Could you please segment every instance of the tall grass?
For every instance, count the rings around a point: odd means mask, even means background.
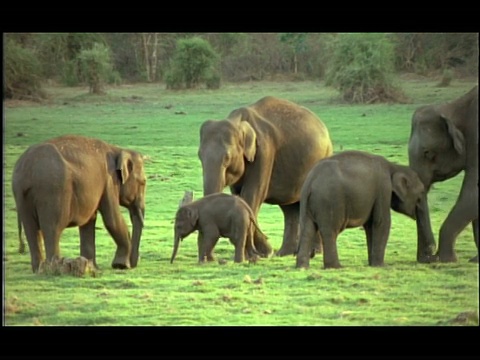
[[[410,81],[403,84],[407,94],[415,103],[400,105],[348,105],[336,103],[337,93],[318,82],[226,84],[221,90],[186,90],[170,92],[157,85],[120,86],[108,89],[108,95],[98,97],[86,94],[86,88],[48,88],[53,100],[47,105],[29,104],[5,108],[4,183],[4,243],[5,325],[383,325],[478,325],[478,265],[466,262],[476,251],[470,226],[459,235],[456,246],[459,262],[452,264],[416,264],[416,222],[393,212],[391,231],[386,253],[386,267],[374,268],[367,266],[365,233],[357,229],[347,230],[339,236],[338,247],[342,270],[322,270],[322,256],[314,257],[309,270],[296,270],[294,257],[262,259],[255,264],[233,264],[233,246],[225,239],[221,239],[216,248],[217,258],[226,261],[198,265],[196,258],[196,235],[191,235],[182,242],[175,264],[169,262],[173,244],[173,216],[185,190],[193,190],[197,198],[202,194],[202,175],[197,153],[200,124],[207,119],[222,119],[233,109],[253,102],[268,94],[286,98],[312,109],[327,125],[334,143],[334,151],[360,149],[382,155],[393,161],[406,164],[411,115],[418,105],[454,99],[469,90],[474,84],[458,82],[447,88],[437,88],[435,83]],[[125,272],[109,268],[116,247],[99,219],[97,226],[97,262],[101,269],[99,276],[80,278],[31,274],[29,254],[18,255],[15,207],[11,190],[12,169],[17,158],[30,145],[67,132],[97,137],[114,144],[139,150],[151,158],[146,164],[147,188],[145,228],[140,247],[140,260],[137,268]],[[429,195],[432,225],[437,238],[439,228],[455,201],[462,181],[460,176],[436,185]],[[283,229],[283,217],[278,207],[263,204],[258,221],[276,250],[281,246]],[[74,257],[79,256],[79,237],[77,228],[64,230],[60,245],[63,256]]]

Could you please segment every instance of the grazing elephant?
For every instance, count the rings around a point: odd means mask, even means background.
[[[438,259],[443,262],[455,262],[457,259],[454,248],[455,241],[458,235],[468,224],[472,222],[474,238],[477,249],[477,255],[470,259],[471,262],[478,262],[478,121],[478,85],[466,94],[451,102],[438,105],[431,105],[422,107],[416,110],[413,116],[411,131],[408,147],[409,161],[410,166],[416,171],[428,191],[433,183],[449,179],[464,171],[464,178],[457,201],[440,228],[438,250],[434,257],[425,257],[424,262]],[[428,213],[423,217],[417,217],[419,236],[425,239],[433,237]],[[428,239],[422,241],[428,244]]]
[[[55,138],[28,148],[18,159],[13,172],[12,185],[17,211],[20,238],[21,224],[23,224],[30,252],[32,269],[35,273],[43,260],[41,245],[43,237],[47,261],[51,261],[60,257],[59,239],[63,230],[68,227],[78,226],[80,234],[80,255],[95,263],[95,224],[98,210],[101,214],[105,225],[118,247],[111,267],[123,269],[137,266],[140,240],[144,221],[146,180],[144,172],[143,156],[134,151],[120,148],[96,139],[79,136],[68,135]],[[121,214],[119,205],[126,207],[129,211],[133,229],[132,238]]]
[[[370,266],[383,266],[384,256],[390,229],[391,219],[390,208],[415,219],[417,207],[426,207],[424,200],[424,185],[414,171],[408,167],[395,164],[380,156],[358,151],[345,151],[318,162],[308,175],[301,192],[300,207],[300,237],[296,263],[296,267],[308,267],[310,258],[314,256],[313,240],[318,232],[322,240],[324,268],[337,268],[341,266],[338,258],[336,242],[337,237],[344,229],[363,226],[366,234],[368,254],[368,262]]]
[[[213,249],[220,237],[228,237],[230,241],[235,247],[235,262],[243,262],[246,258],[256,260],[256,256],[257,252],[253,243],[253,238],[254,234],[266,242],[266,237],[260,230],[253,213],[249,206],[244,200],[237,196],[221,193],[215,193],[181,206],[176,213],[174,229],[174,247],[171,259],[172,264],[177,254],[180,241],[196,230],[199,230],[198,241],[198,250],[199,262],[210,261],[214,260],[213,253]]]
[[[284,215],[284,233],[282,246],[276,254],[281,256],[291,254],[296,251],[298,240],[298,225],[300,190],[308,172],[317,161],[332,154],[332,145],[327,128],[313,112],[289,101],[273,97],[267,96],[248,106],[233,110],[226,119],[218,121],[206,120],[200,128],[200,144],[198,154],[202,163],[204,195],[223,191],[225,186],[229,186],[232,193],[241,197],[248,203],[256,217],[262,202],[279,205]],[[255,236],[254,243],[261,256],[267,257],[273,252],[272,245]]]

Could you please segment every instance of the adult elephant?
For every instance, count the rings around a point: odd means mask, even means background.
[[[43,237],[47,262],[60,257],[59,241],[61,233],[65,228],[78,226],[80,233],[80,255],[95,262],[95,224],[98,210],[102,215],[104,224],[118,247],[111,267],[123,269],[136,266],[145,213],[145,194],[146,182],[143,164],[143,156],[137,152],[108,144],[98,139],[70,135],[58,137],[30,147],[22,154],[15,164],[12,180],[12,187],[16,204],[20,238],[23,224],[31,256],[31,264],[33,272],[38,271],[40,263],[44,260],[41,247]],[[119,205],[126,207],[129,211],[133,227],[132,238],[121,214]]]
[[[200,142],[198,154],[202,163],[204,195],[221,192],[226,186],[230,187],[232,193],[241,196],[251,208],[256,218],[262,202],[279,205],[284,215],[284,230],[282,246],[276,254],[280,256],[296,253],[298,241],[300,192],[307,174],[316,162],[331,155],[333,148],[327,128],[313,112],[292,102],[274,97],[267,96],[248,106],[233,110],[226,119],[217,121],[208,120],[203,123],[200,129]],[[255,237],[254,242],[256,249],[263,256],[268,256],[273,252],[270,244],[260,237]]]
[[[468,224],[472,223],[475,243],[477,247],[477,255],[469,261],[478,262],[478,85],[466,94],[451,102],[438,105],[431,105],[422,107],[416,110],[413,116],[408,150],[410,166],[417,172],[428,190],[433,183],[449,179],[464,171],[464,180],[457,200],[440,229],[438,249],[434,259],[438,259],[442,262],[455,262],[457,258],[453,247],[457,236]],[[431,231],[429,217],[426,213],[424,217],[417,217],[419,236],[424,239],[428,238]]]

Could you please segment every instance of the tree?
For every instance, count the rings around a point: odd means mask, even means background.
[[[190,38],[177,40],[177,47],[173,56],[171,66],[167,74],[166,79],[167,87],[172,88],[179,88],[184,86],[187,88],[195,88],[202,82],[206,82],[213,78],[219,78],[216,68],[217,62],[219,57],[213,49],[208,41],[199,37],[194,37]]]
[[[307,35],[306,33],[281,33],[280,36],[280,41],[287,44],[293,53],[294,73],[297,74],[298,70],[298,54],[306,49],[305,42]]]
[[[42,75],[41,65],[35,53],[31,50],[23,47],[14,40],[8,37],[8,35],[3,35],[6,40],[4,56],[4,97],[8,98],[38,100],[46,97],[41,85]]]
[[[85,49],[81,51],[78,57],[82,76],[85,78],[90,88],[90,93],[97,94],[103,94],[103,85],[112,71],[112,68],[109,49],[104,44],[95,43],[91,49]]]
[[[365,34],[355,33],[345,33],[337,36],[331,43],[333,50],[331,64],[327,72],[326,84],[331,85],[338,89],[342,94],[343,99],[348,102],[357,103],[365,103],[395,101],[405,101],[405,97],[402,92],[393,85],[394,63],[393,45],[385,34],[369,33]]]

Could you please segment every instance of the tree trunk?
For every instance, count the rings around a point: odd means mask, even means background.
[[[151,70],[151,81],[155,81],[156,80],[157,60],[157,51],[158,37],[158,33],[154,33],[153,36],[153,47],[152,51],[150,68]]]
[[[149,54],[148,47],[149,37],[151,36],[145,33],[141,33],[144,51],[144,55],[145,65],[147,80],[149,82],[151,82],[151,72]]]

